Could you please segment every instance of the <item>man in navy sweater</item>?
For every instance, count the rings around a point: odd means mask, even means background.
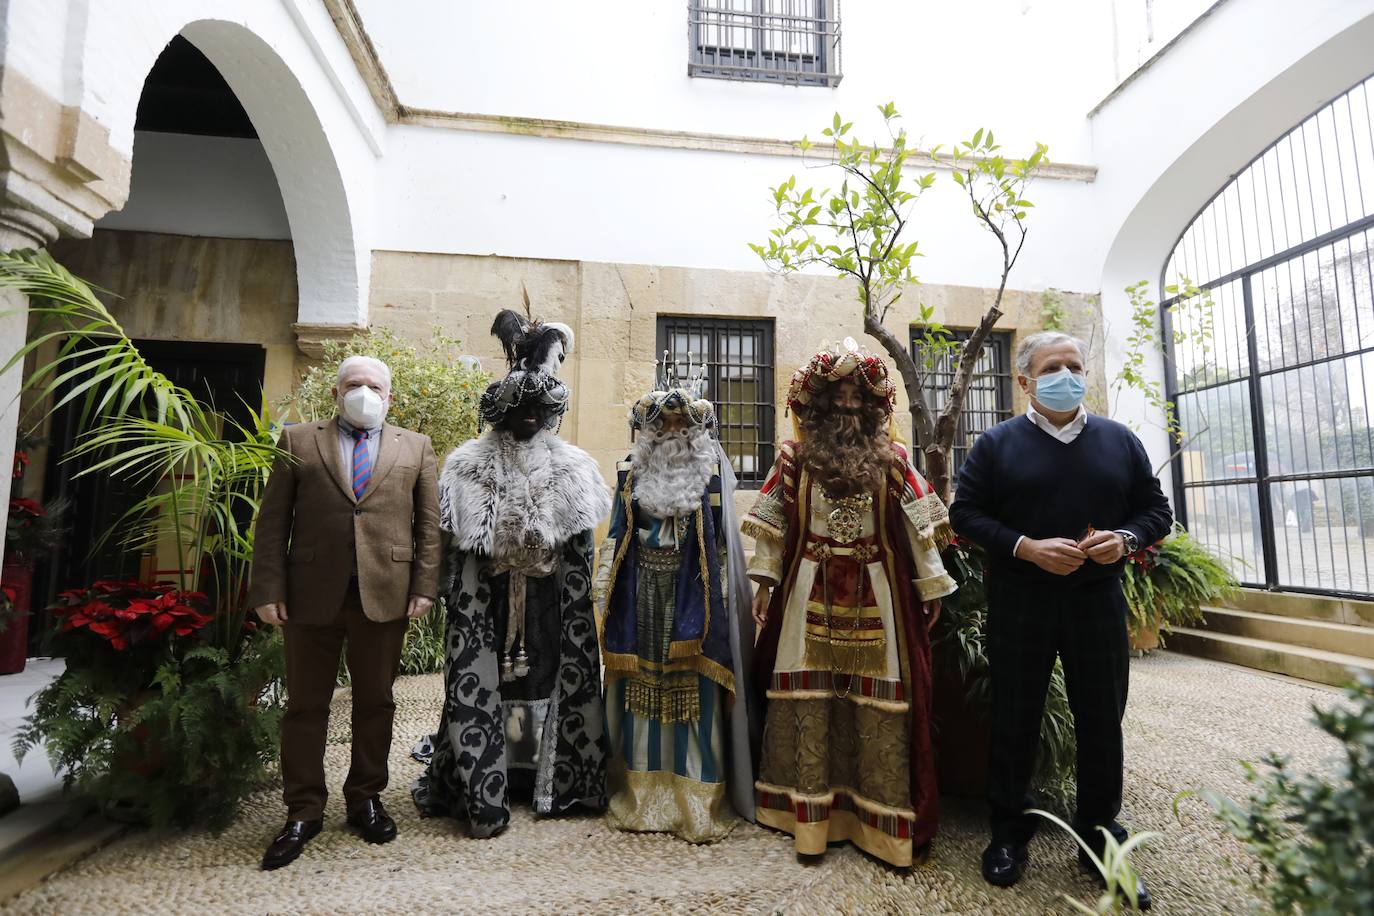
[[[1027,846],[1038,819],[1026,814],[1045,699],[1056,656],[1062,659],[1069,700],[1076,721],[1078,794],[1074,828],[1099,853],[1106,843],[1100,826],[1122,841],[1127,833],[1116,821],[1122,802],[1123,744],[1121,724],[1126,705],[1129,667],[1126,605],[1120,583],[1126,555],[1167,535],[1173,518],[1141,442],[1126,426],[1083,410],[1085,347],[1078,339],[1053,331],[1029,335],[1017,350],[1017,381],[1031,399],[1030,410],[981,434],[962,465],[951,518],[955,531],[987,551],[988,648],[991,682],[991,748],[987,791],[991,812],[991,842],[982,857],[983,876],[991,884],[1006,887],[1018,881],[1028,860]],[[1142,909],[1152,902],[1142,880],[1135,890]]]

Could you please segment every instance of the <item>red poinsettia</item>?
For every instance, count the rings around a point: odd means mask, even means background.
[[[1144,571],[1148,571],[1158,564],[1160,549],[1156,543],[1140,549],[1128,555],[1126,560]]]
[[[206,595],[196,592],[182,592],[168,582],[146,583],[131,581],[98,580],[87,587],[64,591],[52,607],[60,622],[59,631],[65,633],[83,631],[95,634],[115,649],[121,651],[159,641],[168,635],[189,636],[211,622]]]
[[[25,498],[11,497],[9,511],[11,516],[33,519],[46,515],[46,511],[41,504],[34,500]]]

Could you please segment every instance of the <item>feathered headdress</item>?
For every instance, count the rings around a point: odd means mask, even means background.
[[[490,331],[501,343],[510,370],[505,378],[490,385],[481,398],[480,413],[485,423],[499,424],[513,407],[535,401],[546,411],[545,427],[553,429],[569,407],[571,391],[558,376],[561,365],[573,349],[574,334],[570,327],[561,323],[536,321],[529,316],[530,304],[528,292],[521,286],[526,315],[507,308],[498,313]]]

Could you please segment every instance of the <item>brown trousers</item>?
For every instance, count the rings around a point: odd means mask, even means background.
[[[343,788],[346,809],[350,812],[386,788],[395,706],[392,689],[398,670],[408,618],[381,623],[366,618],[355,579],[349,586],[342,605],[332,622],[324,625],[285,624],[284,629],[287,705],[282,724],[281,761],[288,820],[321,819],[328,794],[325,782],[324,758],[331,702],[344,644],[352,691],[352,727],[351,766]]]

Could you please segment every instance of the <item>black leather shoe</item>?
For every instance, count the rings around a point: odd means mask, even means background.
[[[262,870],[274,870],[289,864],[299,857],[307,842],[321,832],[322,826],[322,818],[310,821],[288,821],[282,831],[278,834],[265,852],[261,865]]]
[[[1152,908],[1153,901],[1152,896],[1143,878],[1137,876],[1135,890],[1136,906],[1141,911],[1146,911]],[[1101,884],[1105,887],[1105,882],[1100,872],[1089,856],[1084,851],[1080,850],[1078,856],[1080,864]],[[1128,888],[1118,888],[1118,895],[1125,899],[1129,898],[1130,892]]]
[[[982,875],[989,884],[999,887],[1010,887],[1019,881],[1029,860],[1028,851],[1025,846],[1017,846],[1007,843],[994,842],[985,849],[982,855]]]
[[[347,823],[359,832],[364,840],[373,844],[385,844],[397,837],[397,829],[394,821],[386,812],[379,798],[373,796],[348,815]]]

